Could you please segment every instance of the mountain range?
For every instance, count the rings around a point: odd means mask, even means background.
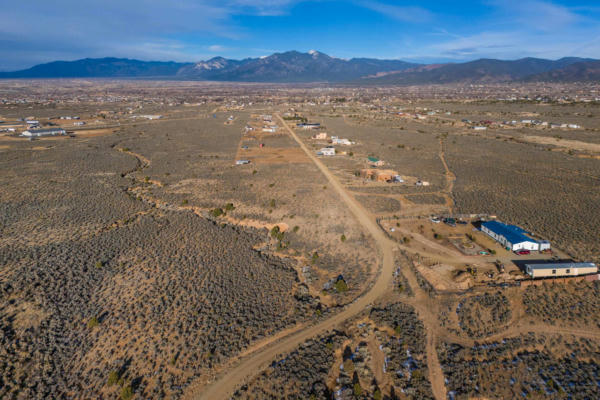
[[[600,60],[570,57],[553,60],[530,58],[509,61],[490,59],[483,59],[461,63],[433,64],[419,64],[396,60],[385,60],[365,58],[342,59],[329,56],[317,51],[312,50],[306,53],[291,51],[273,54],[265,57],[237,60],[215,57],[209,60],[192,63],[145,61],[117,58],[84,59],[75,61],[59,61],[38,65],[26,70],[11,72],[0,72],[0,79],[32,78],[103,78],[192,80],[279,83],[306,83],[317,82],[377,85],[409,85],[463,83],[494,83],[520,81],[534,82],[538,81],[561,82],[586,81],[600,81]]]

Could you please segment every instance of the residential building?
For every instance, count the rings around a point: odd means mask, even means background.
[[[318,155],[329,156],[334,156],[336,153],[335,148],[327,147],[326,148],[322,148],[319,152],[317,152]]]
[[[566,263],[545,263],[525,264],[525,272],[532,278],[564,277],[585,275],[598,273],[598,267],[593,263],[578,263],[568,262]]]
[[[298,128],[307,129],[316,129],[320,128],[320,123],[299,123],[296,125]]]
[[[379,167],[379,166],[383,166],[385,163],[385,162],[375,157],[369,156],[367,160],[369,165]]]

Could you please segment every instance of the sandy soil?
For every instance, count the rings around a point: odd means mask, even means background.
[[[256,148],[243,149],[239,151],[236,159],[247,159],[256,164],[301,163],[306,163],[311,162],[300,148],[271,148],[267,147],[261,148],[256,147]]]
[[[592,152],[596,152],[600,153],[600,144],[583,142],[582,141],[565,139],[560,139],[552,137],[532,136],[525,136],[524,139],[529,142],[541,144],[546,144],[573,150]]]

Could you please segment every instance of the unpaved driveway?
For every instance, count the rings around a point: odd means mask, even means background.
[[[279,356],[293,351],[296,347],[305,341],[335,328],[348,319],[358,314],[384,293],[391,288],[392,274],[394,269],[393,254],[394,245],[379,228],[375,221],[361,205],[346,190],[333,174],[329,170],[304,144],[290,128],[285,123],[282,118],[278,116],[282,124],[296,141],[309,158],[327,178],[331,186],[338,194],[365,230],[372,235],[377,245],[380,259],[382,260],[380,272],[373,286],[362,296],[357,299],[338,314],[307,328],[291,334],[276,342],[263,347],[244,358],[236,365],[230,368],[207,386],[196,389],[192,384],[189,391],[184,394],[184,398],[194,398],[215,400],[229,398],[237,387],[260,373],[271,362]]]

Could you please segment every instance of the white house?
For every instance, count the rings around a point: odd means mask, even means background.
[[[332,142],[333,144],[346,145],[351,145],[354,143],[349,140],[345,138],[340,138],[332,136]]]
[[[21,136],[28,137],[36,137],[51,136],[66,135],[66,131],[64,129],[60,128],[48,128],[44,129],[33,129],[27,130],[21,133]]]
[[[329,156],[334,156],[336,153],[335,148],[330,147],[326,147],[319,150],[318,155]]]

